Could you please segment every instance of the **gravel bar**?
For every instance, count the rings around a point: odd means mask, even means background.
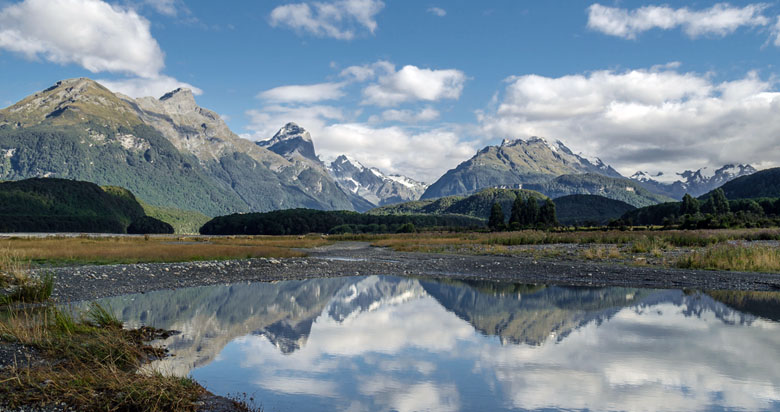
[[[364,275],[385,275],[499,280],[526,283],[577,286],[608,286],[716,290],[748,290],[767,291],[780,290],[780,274],[691,270],[552,259],[538,259],[528,256],[480,256],[395,252],[386,248],[370,247],[367,243],[343,242],[324,247],[304,250],[310,255],[304,258],[231,260],[176,263],[159,263],[62,267],[42,269],[53,272],[55,279],[54,298],[61,302],[76,301],[157,290],[248,281],[266,281]]]

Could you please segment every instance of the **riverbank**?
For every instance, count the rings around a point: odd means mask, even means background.
[[[271,258],[173,263],[147,263],[124,265],[88,265],[39,269],[48,271],[54,276],[55,285],[52,297],[61,303],[156,290],[249,281],[268,281],[361,275],[387,275],[425,277],[447,277],[572,286],[624,286],[650,288],[676,288],[714,290],[746,290],[765,291],[780,290],[780,274],[679,269],[606,262],[539,257],[529,254],[507,256],[493,255],[468,255],[433,253],[397,252],[387,248],[372,247],[366,242],[339,242],[335,244],[300,250],[309,257],[280,259]]]

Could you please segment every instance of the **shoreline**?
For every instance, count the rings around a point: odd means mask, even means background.
[[[523,256],[437,254],[410,252],[396,252],[386,248],[371,247],[367,242],[341,242],[329,246],[300,250],[308,253],[308,258],[262,258],[171,263],[150,263],[107,265],[89,265],[43,268],[35,269],[52,273],[55,277],[55,286],[52,298],[59,302],[70,302],[158,290],[252,281],[270,281],[293,280],[328,277],[382,275],[420,277],[444,277],[515,282],[522,283],[596,287],[625,286],[645,288],[721,290],[780,291],[780,274],[680,269],[543,258]]]

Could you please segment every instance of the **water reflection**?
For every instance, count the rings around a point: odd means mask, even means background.
[[[661,410],[780,409],[780,293],[711,292],[707,294],[678,291],[619,288],[575,288],[372,276],[216,286],[150,293],[103,300],[132,325],[143,324],[183,331],[165,342],[176,355],[155,365],[163,370],[193,376],[215,393],[253,393],[266,410],[371,410],[420,411],[547,409]]]

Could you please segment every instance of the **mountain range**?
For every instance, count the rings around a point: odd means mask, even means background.
[[[650,191],[676,199],[681,199],[686,193],[696,197],[700,196],[726,183],[739,177],[750,175],[758,171],[750,165],[733,165],[729,164],[715,170],[712,175],[708,175],[706,169],[699,169],[695,171],[689,170],[676,174],[682,178],[665,184],[657,179],[664,177],[662,173],[658,173],[654,175],[647,172],[639,171],[629,178],[634,180]]]
[[[542,138],[506,140],[499,146],[487,146],[428,186],[405,176],[387,174],[344,155],[327,164],[318,157],[312,135],[294,122],[286,124],[267,141],[253,142],[234,134],[216,112],[198,106],[190,89],[176,89],[159,98],[147,97],[135,99],[115,93],[86,77],[61,81],[0,111],[0,180],[17,180],[38,177],[55,177],[125,187],[151,206],[195,211],[211,216],[240,212],[258,212],[294,208],[365,211],[376,207],[417,200],[469,195],[486,188],[531,189],[553,198],[572,194],[594,194],[622,201],[638,207],[680,198],[686,191],[696,196],[735,178],[756,172],[750,165],[724,166],[709,177],[701,170],[679,174],[684,180],[667,185],[646,173],[637,173],[629,180],[598,158],[590,159],[575,153],[559,141],[552,143]]]

